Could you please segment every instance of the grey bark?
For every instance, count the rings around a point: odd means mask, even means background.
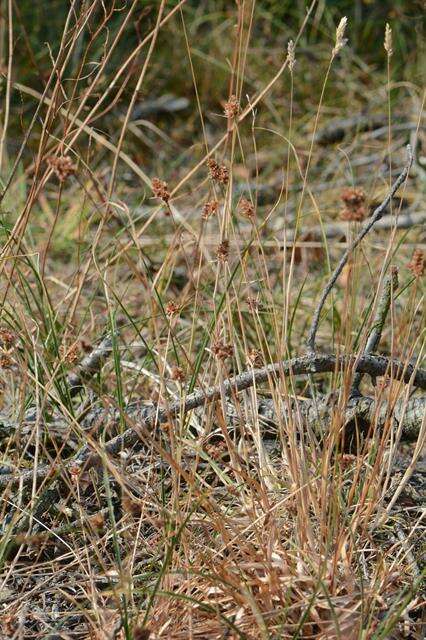
[[[100,344],[96,347],[83,359],[76,372],[71,373],[68,377],[68,383],[71,397],[73,397],[82,390],[84,383],[91,379],[95,374],[99,372],[105,360],[111,352],[112,348],[112,340],[109,335],[102,340]]]
[[[370,354],[357,357],[353,355],[341,356],[319,354],[312,356],[305,356],[272,364],[260,369],[251,369],[224,381],[222,387],[211,387],[204,391],[198,391],[187,396],[185,400],[179,400],[171,404],[166,410],[138,403],[131,404],[126,410],[125,418],[132,426],[119,435],[105,443],[101,450],[107,455],[114,454],[125,448],[131,447],[141,438],[152,442],[154,427],[218,400],[222,393],[227,397],[231,397],[238,392],[269,381],[274,382],[277,378],[287,375],[313,374],[342,371],[348,371],[364,373],[374,377],[389,375],[393,379],[399,379],[421,389],[426,389],[426,370],[417,368],[412,364]],[[36,470],[35,475],[39,480],[60,469],[68,470],[76,465],[88,468],[99,463],[99,456],[93,450],[92,445],[84,445],[73,458],[62,465],[52,467],[44,466]],[[414,436],[425,410],[425,396],[410,402],[408,415],[403,420],[403,434],[410,434],[410,440]],[[98,421],[118,422],[119,412],[102,410],[92,413],[87,424],[88,429]],[[0,487],[11,483],[30,482],[34,475],[34,470],[17,474],[5,474],[0,477]],[[371,399],[361,398],[357,401],[362,403],[363,411],[372,411]]]

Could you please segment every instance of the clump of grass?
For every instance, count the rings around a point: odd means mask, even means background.
[[[372,67],[358,55],[351,21],[312,1],[306,13],[283,4],[291,19],[281,23],[278,5],[202,3],[199,8],[183,0],[143,9],[138,2],[72,5],[63,17],[63,33],[46,69],[38,69],[37,81],[14,73],[18,23],[25,33],[25,17],[12,2],[1,19],[0,35],[10,44],[0,52],[8,70],[0,156],[2,168],[0,370],[1,632],[5,637],[160,638],[416,638],[422,635],[421,495],[424,397],[421,393],[425,345],[423,291],[424,255],[419,231],[423,133],[420,88],[412,84],[408,98],[395,63],[403,61],[396,20],[385,27],[382,67]],[[388,201],[389,228],[375,229],[359,244],[360,222],[368,225],[401,170],[408,141],[414,150],[411,177]],[[355,369],[372,345],[386,356],[373,382]],[[306,364],[305,345],[317,306],[311,352],[333,354],[322,372]],[[33,33],[24,40],[34,66],[42,57],[40,36]],[[351,242],[354,247],[340,274],[332,271]],[[328,281],[331,296],[316,306]],[[338,231],[330,234],[344,200]],[[237,389],[230,378],[245,381]],[[408,432],[415,443],[402,443]]]

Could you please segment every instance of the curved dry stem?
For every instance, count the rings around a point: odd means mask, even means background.
[[[366,222],[359,233],[347,249],[336,267],[323,291],[319,302],[314,313],[307,341],[307,348],[308,354],[314,354],[316,349],[316,337],[321,313],[326,300],[348,260],[350,255],[369,232],[377,221],[380,220],[396,192],[406,179],[413,161],[413,155],[410,145],[407,145],[407,153],[408,159],[402,171],[392,186],[387,196],[375,210],[372,216]]]

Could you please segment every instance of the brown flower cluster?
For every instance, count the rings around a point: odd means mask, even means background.
[[[173,366],[171,372],[171,379],[178,382],[183,383],[185,380],[185,375],[184,371],[181,367],[177,366]]]
[[[233,346],[229,344],[224,343],[224,341],[220,339],[216,339],[212,345],[212,352],[215,357],[222,361],[230,357],[232,357],[233,353]]]
[[[124,494],[121,499],[121,505],[124,512],[134,517],[139,517],[142,512],[142,507],[141,503],[137,499],[132,496],[128,494]]]
[[[8,369],[12,366],[13,362],[13,361],[9,353],[9,352],[4,351],[0,351],[0,368],[4,369]]]
[[[16,334],[7,328],[3,327],[0,330],[0,368],[8,369],[12,366],[13,362],[12,355],[15,348],[17,339]]]
[[[261,352],[260,350],[255,348],[251,348],[248,353],[247,356],[247,360],[249,364],[255,367],[262,367],[264,363],[263,357]]]
[[[217,200],[212,200],[207,202],[206,202],[203,207],[202,213],[202,217],[205,221],[206,220],[217,213],[219,204]]]
[[[357,460],[357,456],[356,456],[352,454],[342,454],[340,458],[340,462],[343,469],[345,469],[351,467]]]
[[[60,345],[59,352],[61,357],[66,364],[72,365],[76,363],[79,359],[80,351],[78,346],[76,343],[68,347],[64,344]]]
[[[221,440],[221,441],[206,444],[204,448],[208,456],[212,459],[217,461],[221,459],[228,451],[228,449],[225,441]]]
[[[180,307],[172,300],[167,303],[167,304],[165,308],[166,315],[170,318],[176,316],[179,312]]]
[[[353,221],[361,221],[365,218],[367,213],[366,204],[366,196],[364,191],[360,188],[347,188],[341,193],[341,198],[345,206],[340,215],[342,220]]]
[[[253,219],[255,216],[255,210],[254,206],[251,201],[244,197],[242,197],[240,201],[238,206],[240,214],[244,217],[249,219]]]
[[[229,99],[225,104],[224,107],[224,111],[225,115],[228,119],[232,119],[236,117],[239,113],[240,109],[240,104],[238,100],[236,95],[231,95]]]
[[[68,470],[70,475],[73,482],[77,482],[82,470],[81,467],[78,463],[74,462],[69,466]]]
[[[211,158],[207,160],[207,164],[210,174],[211,178],[215,181],[225,186],[229,183],[229,171],[225,165],[220,165],[213,159]]]
[[[409,262],[408,267],[413,274],[416,278],[420,278],[424,274],[425,266],[425,261],[424,252],[419,248],[414,250],[410,263]]]
[[[88,517],[88,521],[91,526],[96,530],[98,531],[104,529],[105,524],[105,520],[104,516],[102,512],[98,512]]]
[[[219,261],[223,263],[228,261],[229,253],[229,240],[224,239],[219,245],[216,252],[217,257]]]
[[[256,313],[261,308],[261,304],[258,296],[254,297],[255,296],[248,296],[247,299],[247,304],[249,308],[252,313]]]
[[[0,328],[0,346],[5,349],[11,349],[15,344],[17,339],[15,334],[10,330],[7,328],[2,327],[4,328]]]
[[[46,159],[47,164],[53,171],[60,181],[61,182],[65,181],[68,177],[76,172],[76,166],[69,155],[64,155],[60,156],[48,156]]]
[[[152,190],[155,197],[161,199],[164,203],[168,203],[170,199],[170,195],[167,183],[163,181],[156,177],[154,177],[151,182]]]

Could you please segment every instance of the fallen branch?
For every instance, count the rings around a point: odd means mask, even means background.
[[[316,138],[316,142],[321,145],[331,144],[342,141],[349,132],[362,132],[376,129],[386,124],[386,114],[373,114],[371,115],[358,115],[350,118],[342,119],[333,119],[322,129],[317,132]]]
[[[197,408],[207,405],[220,399],[222,392],[227,398],[238,392],[289,374],[293,375],[316,374],[331,372],[353,371],[368,374],[373,377],[388,375],[393,379],[398,379],[426,391],[426,370],[417,368],[412,364],[403,362],[383,356],[369,354],[358,357],[354,355],[341,356],[322,354],[312,356],[308,355],[272,364],[260,369],[249,369],[238,375],[224,381],[221,387],[217,386],[188,395],[184,401],[178,400],[165,409],[135,403],[129,406],[124,417],[132,426],[103,445],[102,450],[106,455],[117,454],[120,450],[133,446],[141,437],[152,442],[153,431],[157,425],[162,424]],[[86,445],[69,461],[63,464],[63,468],[68,471],[77,465],[89,468],[99,463],[99,454],[93,451],[99,446],[95,443]],[[0,476],[0,487],[10,483],[29,482],[35,477],[40,480],[60,469],[60,465],[42,467],[34,471],[24,472],[16,475],[10,474]],[[94,424],[111,418],[111,412],[102,409],[91,414],[90,421]],[[116,411],[116,422],[121,413]],[[90,429],[90,423],[86,425]]]
[[[112,340],[109,335],[102,340],[100,344],[96,347],[85,357],[83,359],[76,372],[71,373],[68,377],[67,381],[69,386],[69,391],[72,398],[82,390],[84,384],[98,373],[103,365],[106,358],[112,351]]]
[[[391,405],[384,399],[381,403],[374,398],[364,396],[350,397],[342,408],[339,404],[337,398],[331,398],[327,395],[314,400],[297,401],[298,409],[304,420],[316,434],[320,436],[326,433],[337,410],[341,416],[342,427],[349,427],[357,423],[359,427],[366,425],[368,429],[373,423],[380,431],[391,418],[396,429],[402,423],[402,432],[404,441],[413,441],[417,440],[426,408],[426,396],[415,397],[408,400],[401,398]],[[259,418],[271,423],[279,424],[279,419],[289,419],[294,413],[295,406],[288,407],[284,402],[277,407],[271,399],[261,399],[258,404],[257,410]]]
[[[402,422],[402,434],[404,440],[413,441],[417,439],[426,410],[426,397],[422,396],[408,401],[398,400],[392,408],[387,402],[377,403],[375,399],[368,397],[360,397],[349,399],[344,409],[342,422],[342,426],[348,427],[353,422],[370,424],[374,422],[377,428],[382,429],[388,419],[393,420],[396,429]],[[336,410],[341,411],[334,402],[330,402],[330,397],[324,397],[318,400],[298,401],[298,409],[303,419],[318,436],[324,435],[330,423]],[[294,417],[293,407],[282,403],[278,409],[273,401],[268,399],[260,399],[258,403],[256,409],[260,422],[272,424],[275,433],[280,419],[288,419]],[[45,465],[39,467],[36,471],[30,470],[14,474],[0,474],[0,487],[16,484],[25,485],[33,481],[34,475],[37,481],[42,480],[60,470],[60,464],[56,467],[49,467]],[[135,443],[138,437],[136,430],[127,430],[124,434],[106,444],[106,451],[110,454],[116,453],[121,448],[116,445],[120,440],[123,447],[132,445],[131,431],[135,436]],[[152,406],[146,405],[134,405],[127,417],[133,419],[138,419],[142,424],[149,419],[153,410]],[[226,406],[227,410],[226,418],[229,423],[239,423],[240,416],[232,403],[228,402]],[[99,462],[99,458],[94,456],[85,460],[85,469],[90,468]],[[72,463],[66,463],[65,468],[69,470],[75,462],[73,458]],[[117,411],[117,422],[119,416]]]
[[[138,428],[151,429],[158,425],[201,406],[209,404],[220,399],[222,392],[227,398],[240,391],[263,383],[274,378],[289,375],[315,374],[347,370],[352,368],[356,371],[368,374],[373,377],[388,375],[395,379],[400,379],[422,389],[426,389],[426,369],[417,369],[411,364],[405,364],[399,361],[376,355],[365,355],[358,358],[354,355],[340,356],[322,354],[313,356],[305,356],[272,364],[260,369],[249,369],[234,377],[224,380],[223,385],[209,388],[205,391],[198,391],[188,396],[183,403],[181,399],[173,403],[166,409],[159,410],[155,406],[146,413],[146,404],[140,417],[137,412],[133,419],[138,421]],[[117,453],[121,448],[132,446],[138,439],[138,435],[132,427],[105,444],[105,452],[110,453]],[[91,454],[91,448],[88,444],[76,454],[75,460],[79,463],[85,462]]]

